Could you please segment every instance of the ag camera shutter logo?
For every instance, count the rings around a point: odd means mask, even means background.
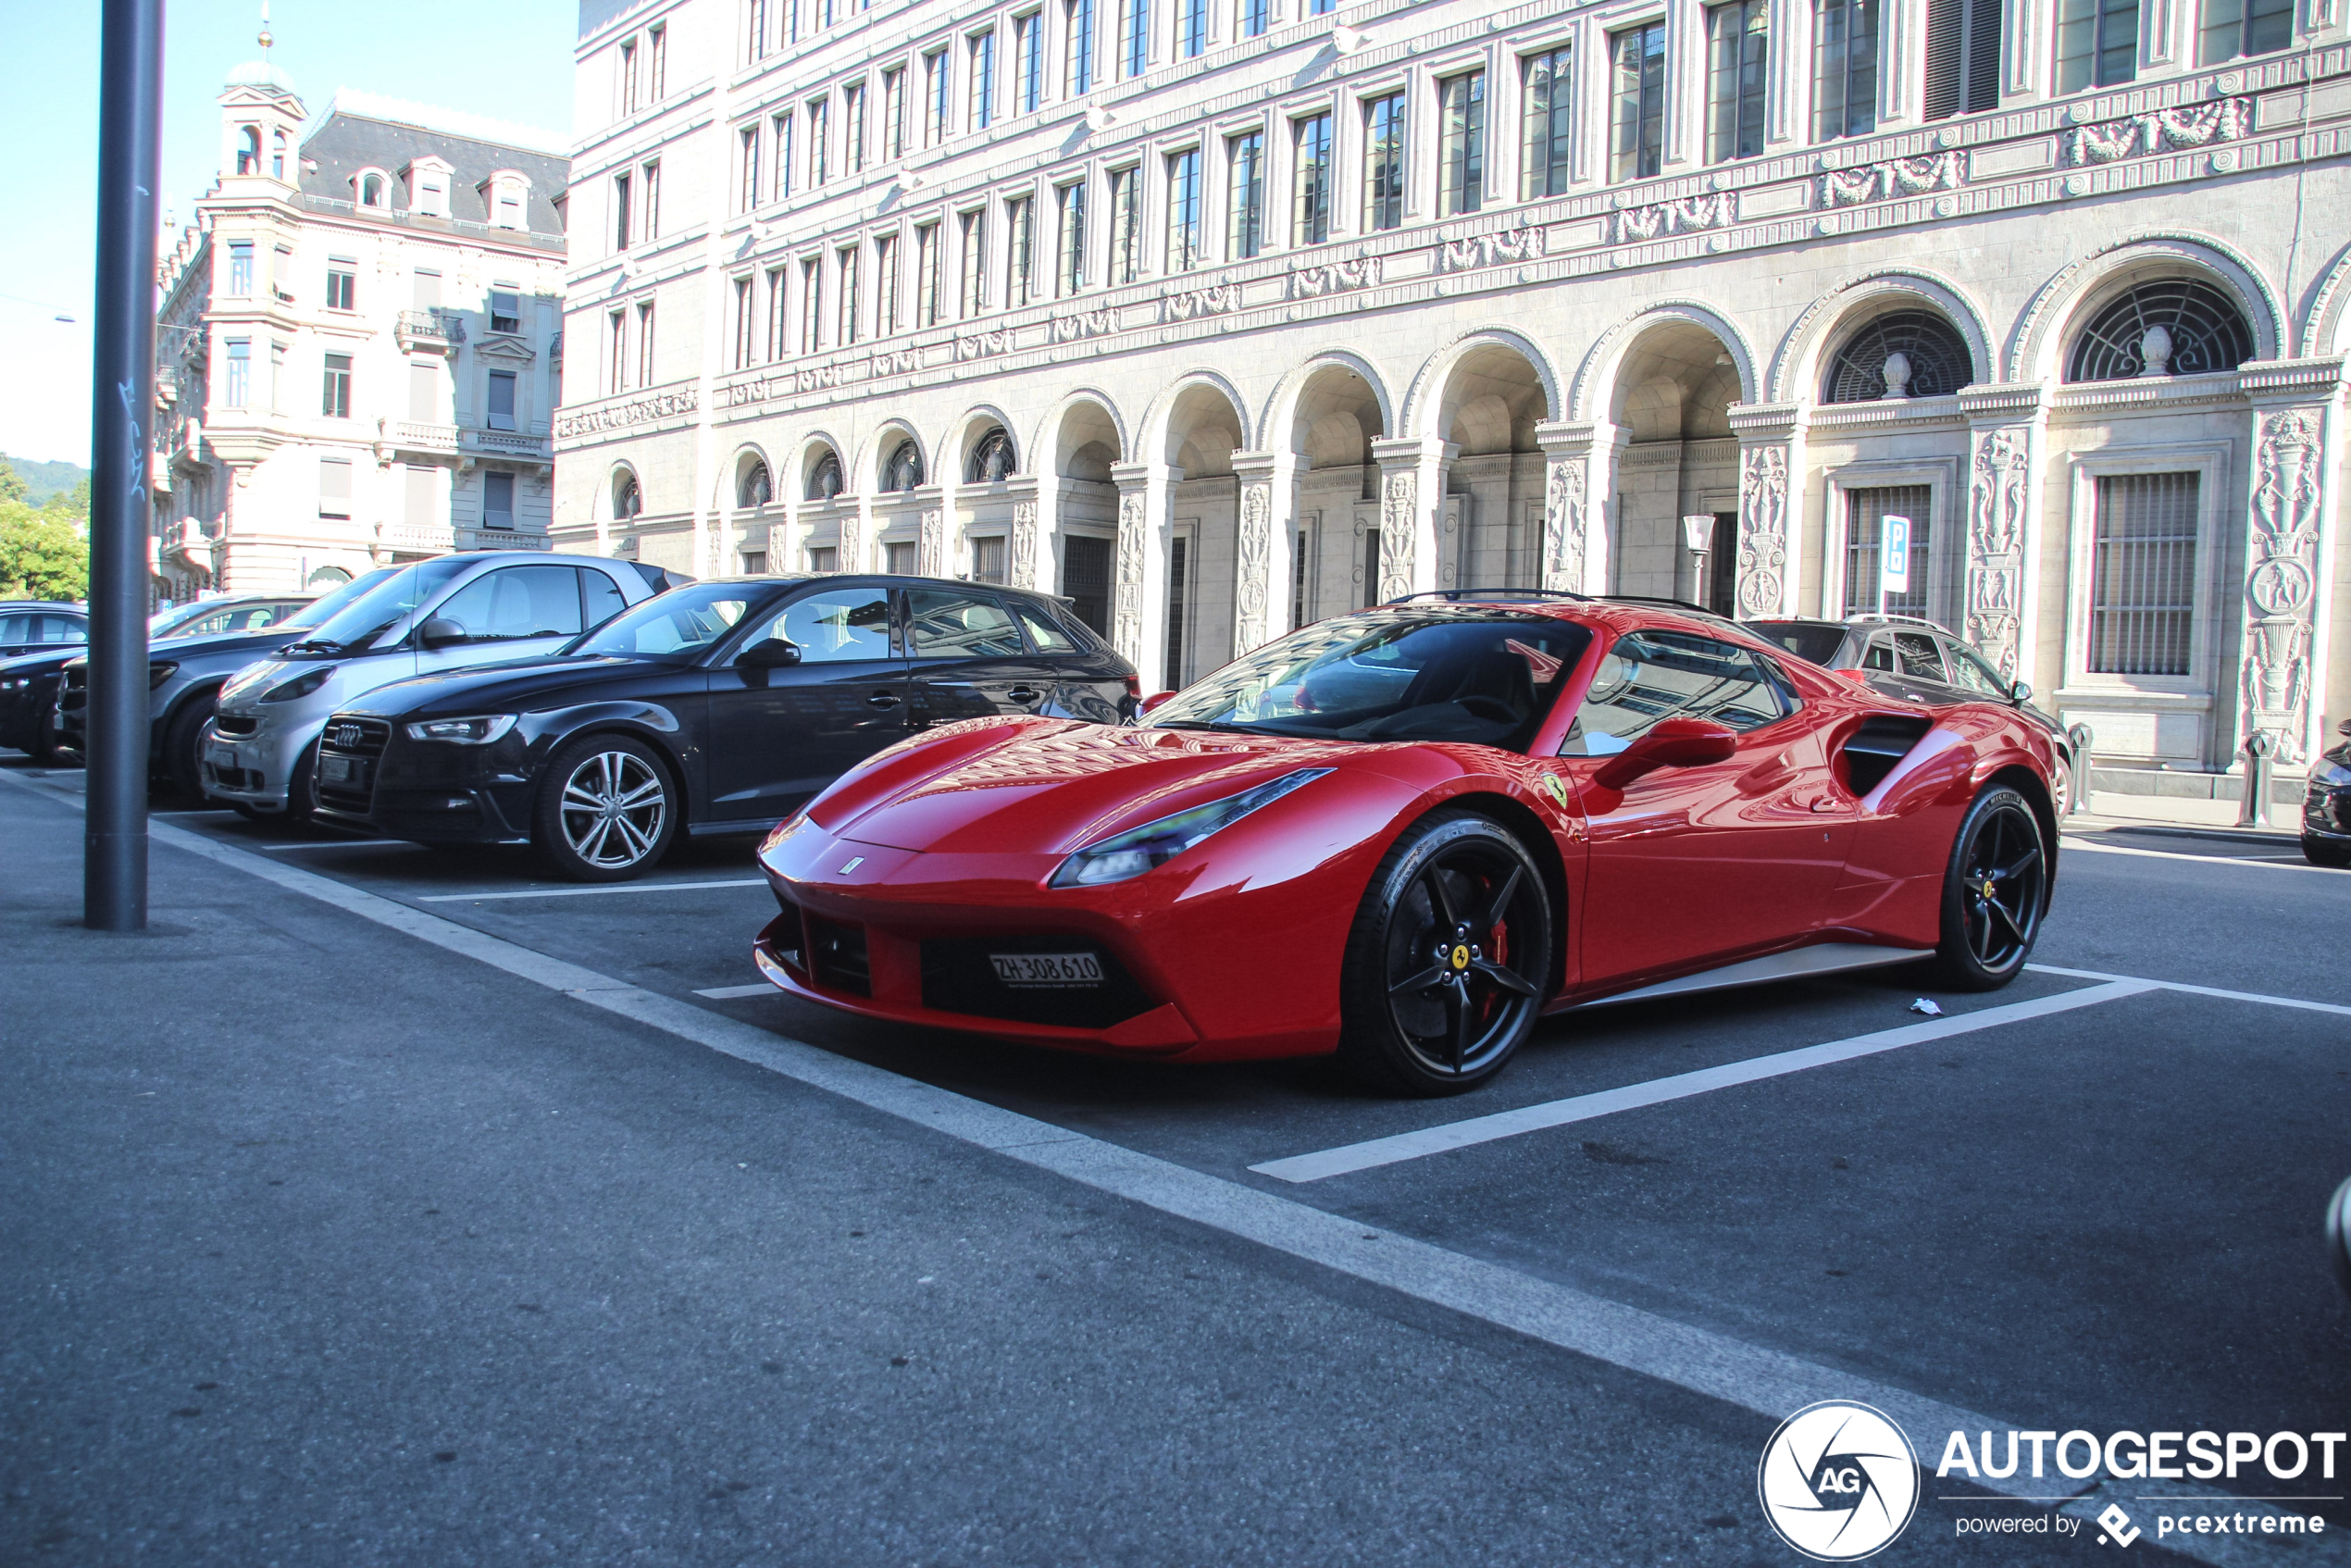
[[[1782,1424],[1766,1445],[1758,1471],[1759,1496],[1766,1518],[1790,1548],[1819,1562],[1849,1562],[1871,1556],[1898,1537],[1914,1513],[1920,1492],[1919,1463],[1905,1433],[1889,1418],[1872,1407],[1850,1401],[1826,1400],[1803,1408]]]

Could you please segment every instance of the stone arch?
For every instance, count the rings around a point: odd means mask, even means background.
[[[1183,372],[1156,397],[1141,422],[1139,440],[1128,448],[1130,458],[1164,464],[1173,462],[1175,450],[1169,439],[1178,406],[1197,407],[1196,394],[1204,388],[1221,395],[1231,410],[1235,449],[1245,449],[1251,434],[1247,410],[1249,404],[1227,376],[1202,366]],[[1228,457],[1222,471],[1230,472]]]
[[[2346,246],[2313,293],[2311,305],[2303,322],[2295,353],[2304,358],[2322,355],[2351,349],[2351,246]]]
[[[1090,388],[1065,396],[1033,438],[1028,451],[1039,455],[1036,464],[1038,473],[1097,483],[1112,483],[1111,467],[1127,460],[1127,434],[1110,399]]]
[[[1859,274],[1828,292],[1809,307],[1784,337],[1770,375],[1768,401],[1777,404],[1818,401],[1822,368],[1833,347],[1842,343],[1854,330],[1880,314],[1907,305],[1934,310],[1958,330],[1971,355],[1973,381],[1990,381],[1999,375],[1998,358],[1981,308],[1957,283],[1933,273],[1909,268],[1881,268]]]
[[[1636,343],[1657,329],[1676,324],[1700,329],[1715,338],[1735,371],[1739,403],[1760,402],[1762,386],[1752,348],[1735,326],[1710,306],[1696,301],[1670,300],[1649,305],[1609,329],[1594,344],[1580,366],[1569,399],[1571,419],[1585,420],[1606,418],[1615,397],[1622,367]]]
[[[627,523],[641,516],[645,509],[643,486],[632,461],[622,458],[613,461],[602,490],[602,506],[604,517],[616,522]]]
[[[1391,434],[1398,429],[1394,399],[1388,388],[1387,376],[1370,359],[1348,350],[1327,349],[1316,353],[1284,377],[1266,404],[1255,440],[1261,450],[1280,450],[1286,446],[1302,453],[1308,451],[1294,427],[1308,398],[1310,387],[1325,382],[1334,369],[1350,374],[1367,388],[1380,435]]]
[[[981,404],[969,408],[956,419],[946,441],[939,447],[939,468],[931,475],[934,483],[965,483],[965,470],[978,442],[994,428],[1001,428],[1012,438],[1015,424],[997,404]],[[1020,447],[1014,436],[1014,459],[1023,466],[1028,461],[1029,452]],[[952,480],[947,475],[952,467]]]
[[[772,459],[760,442],[748,441],[740,444],[718,478],[718,495],[714,499],[721,509],[732,511],[753,510],[762,504],[745,499],[751,492],[749,482],[762,470],[766,476],[769,504],[782,493]]]
[[[1151,454],[1169,467],[1176,480],[1231,476],[1233,453],[1248,448],[1250,424],[1245,403],[1226,379],[1213,372],[1191,372],[1171,388],[1152,424],[1159,434]]]
[[[787,492],[794,504],[806,504],[811,500],[810,491],[820,468],[829,457],[840,468],[841,486],[837,494],[854,493],[854,478],[844,456],[842,444],[829,431],[816,430],[803,437],[797,449],[797,455],[789,476],[778,476],[778,492]]]
[[[1458,367],[1465,361],[1490,363],[1496,360],[1496,351],[1503,351],[1524,362],[1541,392],[1543,409],[1538,419],[1558,419],[1563,405],[1558,374],[1548,355],[1532,338],[1511,327],[1488,324],[1461,334],[1431,356],[1419,370],[1408,393],[1399,433],[1445,437],[1449,415],[1443,404]]]
[[[2240,255],[2217,240],[2177,230],[2128,235],[2063,268],[2038,291],[2019,319],[2010,342],[2009,380],[2057,381],[2072,329],[2119,290],[2161,275],[2186,272],[2216,284],[2234,299],[2254,333],[2257,359],[2281,358],[2288,337],[2282,328],[2287,317],[2269,282]]]
[[[885,495],[884,481],[886,467],[902,442],[912,442],[922,465],[924,484],[936,482],[930,451],[912,425],[902,419],[890,419],[878,428],[868,449],[857,465],[856,473],[865,476],[865,493],[877,496]]]

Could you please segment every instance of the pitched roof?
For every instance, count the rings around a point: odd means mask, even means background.
[[[552,133],[475,116],[342,89],[303,131],[301,188],[305,194],[346,202],[353,200],[353,179],[362,168],[380,168],[399,181],[401,170],[417,157],[432,155],[454,166],[449,214],[459,221],[486,225],[491,218],[479,186],[494,171],[513,168],[531,180],[525,224],[537,236],[560,237],[564,230],[552,205],[568,187],[569,161],[563,141]],[[405,208],[407,193],[402,191],[394,205]]]

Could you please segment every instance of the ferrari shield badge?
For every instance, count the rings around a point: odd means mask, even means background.
[[[1556,775],[1545,774],[1538,778],[1542,790],[1552,798],[1562,809],[1568,805],[1568,792],[1562,781]]]

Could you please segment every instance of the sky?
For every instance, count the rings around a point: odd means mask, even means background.
[[[0,94],[0,143],[19,151],[7,163],[6,207],[19,218],[0,228],[0,454],[89,465],[100,0],[54,4],[0,0],[0,58],[10,62],[8,92]],[[577,0],[272,0],[273,60],[291,74],[306,107],[316,113],[340,86],[479,113],[568,136]],[[167,0],[161,206],[176,230],[214,180],[218,148],[217,93],[232,67],[257,55],[259,0]]]

